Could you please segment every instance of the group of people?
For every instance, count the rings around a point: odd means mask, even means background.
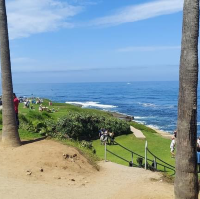
[[[24,98],[20,97],[19,100],[20,98],[20,102],[24,103],[24,108],[28,108],[33,109],[33,105],[35,104],[39,104],[43,103],[43,99],[37,98],[33,98],[27,99],[29,98]]]
[[[50,113],[58,112],[58,109],[53,108],[55,107],[50,108],[42,105],[41,103],[39,106],[39,112],[46,111]],[[52,106],[52,102],[49,102],[49,106]]]
[[[107,143],[110,144],[114,144],[114,132],[107,132],[109,131],[103,128],[101,129],[100,129],[99,133],[99,137],[102,145],[103,144]]]
[[[40,104],[39,107],[39,111],[47,110],[45,111],[49,112],[54,112],[58,111],[53,108],[52,109],[48,109],[48,107],[42,107],[42,105],[43,99],[37,98],[29,98],[31,99],[20,97],[18,99],[15,93],[13,93],[14,109],[16,117],[16,120],[18,128],[19,128],[19,124],[18,111],[18,107],[20,102],[23,103],[24,103],[24,108],[27,108],[34,109],[33,106],[33,104]],[[52,106],[52,102],[49,102],[49,106]]]

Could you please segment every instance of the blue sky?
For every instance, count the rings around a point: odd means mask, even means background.
[[[72,82],[101,82],[130,81],[177,81],[179,68],[181,37],[183,0],[33,0],[7,0],[7,10],[9,30],[11,57],[14,83],[35,82],[55,83]]]

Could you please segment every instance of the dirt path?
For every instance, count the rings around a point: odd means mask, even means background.
[[[1,161],[0,168],[0,198],[7,199],[67,199],[75,199],[79,198],[86,199],[150,199],[169,199],[173,198],[173,186],[164,182],[160,179],[160,174],[147,171],[143,169],[127,167],[109,162],[100,162],[100,171],[96,171],[75,149],[65,146],[53,141],[43,140],[12,149],[7,149],[0,147],[0,157]],[[72,158],[64,158],[62,153],[67,154]]]

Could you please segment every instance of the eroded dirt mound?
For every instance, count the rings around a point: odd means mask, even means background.
[[[17,178],[23,178],[28,179],[45,181],[47,183],[54,183],[56,179],[63,180],[62,184],[65,182],[76,181],[80,183],[84,183],[90,175],[97,171],[93,168],[81,154],[75,149],[51,140],[43,140],[38,142],[30,143],[26,144],[19,147],[10,149],[0,146],[0,158],[1,160],[0,169],[4,175]]]

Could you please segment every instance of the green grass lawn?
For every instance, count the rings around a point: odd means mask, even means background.
[[[44,103],[43,101],[42,106],[48,107],[49,109],[53,109],[53,107],[56,111],[57,112],[50,113],[51,117],[56,120],[57,119],[69,113],[69,112],[86,113],[91,113],[101,115],[106,117],[110,117],[112,115],[108,112],[98,110],[82,108],[72,105],[64,103],[59,103],[53,102],[51,107],[50,105],[49,107],[49,101],[51,100],[45,99],[44,98]],[[35,109],[24,108],[24,104],[22,103],[20,103],[19,106],[19,113],[22,114],[26,115],[27,113],[32,112],[34,111],[39,112],[39,104],[34,104],[33,107]]]
[[[120,136],[115,138],[115,141],[124,146],[130,150],[140,155],[145,156],[145,143],[147,139],[148,145],[148,149],[155,155],[159,158],[168,163],[172,165],[175,165],[175,159],[171,157],[170,150],[169,146],[171,141],[162,137],[157,133],[153,130],[143,125],[138,124],[132,121],[131,125],[141,130],[146,137],[146,140],[139,139],[134,136],[133,134],[125,135]],[[117,145],[107,145],[107,149],[124,158],[129,161],[131,161],[132,157],[131,153],[125,150]],[[103,145],[101,145],[99,140],[95,140],[94,142],[93,140],[93,145],[96,151],[97,155],[98,156],[102,159],[104,159],[105,149]],[[107,160],[121,164],[125,165],[129,164],[123,160],[109,153],[107,153]],[[153,158],[149,153],[148,156],[149,159],[153,159]],[[136,164],[136,158],[138,157],[134,155],[134,161]]]

